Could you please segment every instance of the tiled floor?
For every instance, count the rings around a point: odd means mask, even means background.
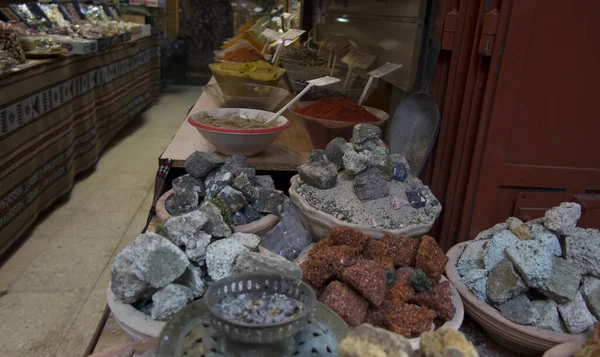
[[[201,91],[200,87],[179,87],[162,95],[159,103],[126,127],[101,157],[95,169],[78,180],[69,198],[56,205],[38,221],[24,242],[0,268],[0,357],[82,357],[106,305],[106,290],[110,277],[111,258],[138,235],[145,223],[151,203],[158,158],[178,128]]]

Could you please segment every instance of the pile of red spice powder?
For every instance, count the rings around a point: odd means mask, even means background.
[[[305,107],[295,110],[299,113],[308,116],[316,118],[348,122],[374,122],[379,120],[377,117],[364,108],[360,106],[354,101],[350,99],[338,97],[332,98],[323,98]]]
[[[250,62],[258,60],[263,58],[261,54],[254,49],[244,48],[240,48],[229,52],[224,55],[223,60],[231,62]]]

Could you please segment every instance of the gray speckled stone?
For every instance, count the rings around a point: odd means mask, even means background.
[[[494,225],[493,227],[486,230],[482,231],[478,234],[477,235],[474,240],[486,240],[490,239],[498,233],[504,230],[508,230],[508,224],[504,222]]]
[[[552,258],[553,256],[542,241],[536,240],[528,240],[526,241],[520,241],[514,246],[507,247],[505,253],[507,257],[514,265],[519,272],[521,276],[529,287],[537,288],[543,286],[544,282],[551,276],[553,263]]]
[[[466,246],[459,259],[457,265],[457,271],[462,278],[468,272],[474,269],[484,269],[483,258],[485,240],[479,241],[473,241]]]
[[[206,189],[206,199],[210,199],[216,197],[218,194],[224,187],[232,184],[234,180],[234,176],[226,167],[222,166],[208,174],[205,179],[204,182]]]
[[[202,180],[188,174],[176,178],[172,181],[172,185],[173,189],[176,194],[183,195],[189,192],[196,192],[198,197],[204,197],[205,193],[205,188]]]
[[[356,196],[362,201],[367,201],[389,196],[390,190],[390,184],[384,177],[381,171],[375,168],[371,168],[366,171],[356,176],[355,176],[353,185]]]
[[[297,170],[302,181],[311,186],[321,189],[327,189],[332,188],[336,185],[338,172],[336,165],[330,162],[325,164],[305,164],[298,166]]]
[[[587,305],[589,311],[598,319],[600,319],[600,279],[589,276],[583,278],[583,283],[581,289],[581,293]]]
[[[537,310],[525,294],[521,294],[506,302],[498,306],[498,308],[503,316],[512,321],[522,325],[534,325],[539,318],[539,314]]]
[[[218,207],[211,202],[204,201],[198,210],[205,214],[207,218],[207,222],[202,229],[207,233],[215,237],[221,238],[230,236],[232,232],[229,226],[225,222]]]
[[[595,229],[591,229],[575,228],[568,233],[563,242],[563,253],[566,258],[571,261],[579,267],[584,275],[591,275],[600,278],[600,232]]]
[[[250,179],[246,173],[242,173],[236,177],[232,185],[233,188],[242,193],[247,202],[252,203],[255,201],[258,194],[258,189]]]
[[[552,300],[539,300],[531,302],[538,312],[539,318],[536,323],[536,327],[541,329],[553,331],[558,332],[567,332],[562,322],[558,311],[556,302]]]
[[[381,129],[374,125],[361,123],[354,126],[353,131],[352,139],[352,143],[361,144],[365,142],[370,141],[374,139],[380,139],[382,135]]]
[[[133,263],[131,267],[132,272],[141,280],[149,284],[155,288],[161,288],[169,284],[182,275],[185,270],[189,265],[189,260],[182,250],[165,238],[152,232],[148,232],[141,235],[131,244],[131,251]]]
[[[121,252],[117,254],[111,266],[111,290],[120,301],[127,304],[131,304],[137,301],[148,297],[156,291],[150,285],[140,279],[131,271],[131,267],[133,264],[133,257],[130,246],[126,246]]]
[[[344,153],[343,160],[343,165],[347,173],[351,175],[357,175],[363,172],[368,168],[369,162],[369,158],[362,154],[357,153],[352,150],[350,150]]]
[[[189,259],[189,260],[194,262],[200,265],[204,265],[205,256],[206,248],[210,242],[211,238],[209,234],[201,231],[187,241],[185,252]]]
[[[387,151],[384,147],[379,146],[374,149],[370,151],[364,151],[364,153],[369,159],[369,167],[373,167],[379,169],[387,180],[391,180],[393,176],[393,163]]]
[[[225,238],[226,239],[219,240],[212,243],[207,247],[206,256],[206,262],[209,276],[215,281],[229,276],[235,272],[235,262],[237,258],[241,253],[250,251],[242,243],[239,239]]]
[[[252,205],[255,210],[262,213],[273,214],[278,216],[282,213],[284,200],[284,195],[282,191],[265,188],[259,188],[257,197],[256,201]]]
[[[546,244],[548,250],[551,251],[554,256],[562,256],[562,249],[558,237],[549,231],[544,229],[543,231],[538,231],[536,226],[536,231],[532,233],[532,239],[541,240]]]
[[[270,255],[252,252],[244,252],[236,259],[236,271],[240,273],[261,273],[280,274],[292,277],[300,280],[302,276],[302,271],[298,265],[278,255]]]
[[[325,150],[325,154],[328,160],[332,162],[340,167],[345,167],[343,160],[344,155],[348,152],[353,152],[352,145],[347,142],[344,138],[338,137],[329,142]]]
[[[169,284],[157,292],[152,296],[153,306],[151,311],[151,315],[154,320],[159,320],[164,321],[168,320],[176,313],[193,300],[193,295],[192,290],[184,286],[177,284]]]
[[[581,280],[581,273],[579,268],[575,265],[568,261],[558,257],[552,257],[552,269],[551,276],[548,278],[543,280],[541,286],[537,289],[546,296],[555,300],[559,303],[566,303],[573,300],[578,291]]]
[[[191,175],[198,178],[204,178],[212,171],[216,168],[224,164],[223,159],[219,156],[213,153],[201,151],[197,151],[193,153],[186,159],[185,166],[186,171]]]
[[[203,278],[203,273],[201,269],[197,267],[190,265],[186,270],[182,276],[177,279],[176,283],[186,287],[190,289],[195,299],[202,297],[206,289],[206,283]]]
[[[260,243],[261,239],[258,235],[250,233],[238,233],[231,234],[230,239],[235,239],[239,241],[248,249],[252,251],[256,251]]]
[[[577,222],[581,215],[581,207],[579,204],[571,202],[564,202],[557,206],[545,212],[544,219],[544,224],[546,228],[557,232],[560,234],[565,234],[569,231],[575,228]]]
[[[163,224],[167,232],[169,240],[178,246],[185,246],[188,240],[199,234],[207,221],[207,216],[199,211],[195,210],[178,216],[171,217]]]
[[[488,270],[482,269],[473,269],[466,273],[464,277],[461,280],[473,295],[480,300],[487,303],[487,279]]]
[[[514,268],[511,262],[506,259],[504,259],[491,269],[488,276],[487,285],[487,297],[496,304],[501,304],[514,297],[528,290],[529,289]]]
[[[520,242],[519,238],[507,230],[501,230],[495,234],[487,243],[487,245],[484,251],[483,261],[485,269],[491,269],[498,263],[503,260],[505,256],[504,252],[507,247],[514,246]]]
[[[577,293],[575,297],[571,302],[564,304],[559,304],[558,309],[564,323],[568,331],[573,334],[581,333],[589,329],[594,324],[594,319],[587,307],[581,293]]]
[[[234,213],[238,211],[243,208],[246,203],[246,201],[243,194],[230,186],[225,186],[219,193],[217,196],[219,199],[223,200],[231,212]]]
[[[512,230],[519,227],[519,226],[523,225],[523,223],[519,218],[515,217],[510,217],[504,222],[509,226],[506,228],[512,231]]]
[[[257,175],[255,178],[256,186],[261,187],[275,189],[274,181],[273,180],[271,176],[267,175]]]
[[[250,205],[246,205],[241,211],[245,218],[247,223],[249,223],[253,222],[262,218],[261,214],[257,211],[251,206]]]
[[[403,164],[406,171],[406,174],[407,176],[410,172],[410,167],[404,155],[396,153],[392,154],[390,154],[390,157],[393,163],[399,163]]]

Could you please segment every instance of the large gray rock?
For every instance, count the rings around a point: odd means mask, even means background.
[[[563,242],[563,253],[566,258],[571,261],[579,267],[584,275],[592,275],[600,278],[600,231],[593,229],[575,228],[568,232]]]
[[[221,167],[213,171],[205,178],[204,182],[206,189],[206,199],[210,199],[216,197],[218,194],[224,187],[232,184],[234,180],[234,176],[225,166],[221,166]]]
[[[365,151],[364,153],[369,159],[369,167],[373,167],[379,169],[383,174],[386,179],[389,180],[392,178],[394,170],[393,167],[393,163],[386,149],[379,146],[374,149],[370,151]]]
[[[111,290],[120,301],[126,304],[131,304],[148,297],[153,294],[156,290],[147,283],[138,278],[131,270],[131,266],[133,265],[133,256],[131,253],[131,247],[127,245],[121,252],[117,254],[111,266]]]
[[[386,180],[381,171],[375,168],[371,168],[366,171],[356,176],[353,184],[355,195],[362,201],[367,201],[385,197],[389,195],[390,191],[390,183]]]
[[[239,273],[264,273],[286,275],[300,280],[302,276],[302,272],[300,268],[297,264],[277,255],[268,255],[252,252],[244,252],[236,259],[236,271]]]
[[[201,269],[197,267],[190,265],[186,270],[182,276],[177,279],[176,283],[186,287],[192,291],[193,297],[195,299],[202,297],[205,292],[206,288],[206,283],[203,278],[203,273]]]
[[[195,210],[178,216],[170,217],[163,225],[167,232],[169,240],[178,246],[185,246],[188,240],[196,236],[201,232],[203,227],[207,222],[207,216],[203,213],[197,210]]]
[[[186,159],[185,166],[186,171],[191,175],[197,178],[204,178],[212,171],[216,168],[224,164],[224,162],[221,157],[213,153],[201,151],[197,151],[193,153]]]
[[[225,239],[219,240],[212,243],[207,247],[206,256],[206,262],[209,276],[215,281],[217,281],[228,276],[229,276],[235,272],[235,262],[238,256],[244,252],[250,251],[242,244],[241,240],[232,238],[227,238]]]
[[[241,192],[235,189],[230,186],[225,186],[217,196],[219,199],[223,200],[231,212],[234,213],[238,211],[243,208],[246,203],[244,196]]]
[[[537,328],[558,332],[567,332],[562,322],[558,311],[556,302],[552,300],[539,300],[531,302],[538,312],[539,318],[535,324]]]
[[[175,193],[179,195],[186,195],[190,193],[196,193],[196,196],[200,198],[204,197],[205,193],[205,189],[204,184],[202,180],[188,174],[176,178],[172,182],[172,186]]]
[[[542,241],[534,240],[527,240],[525,241],[520,241],[514,246],[507,247],[505,251],[506,256],[514,265],[519,272],[521,276],[529,287],[538,288],[544,286],[544,282],[551,276],[553,263],[552,259],[553,255]]]
[[[571,302],[564,304],[559,304],[558,309],[564,323],[568,331],[573,334],[581,333],[589,329],[594,324],[594,319],[587,307],[581,293],[577,293],[575,297]]]
[[[256,170],[248,167],[248,163],[246,157],[240,154],[241,153],[237,153],[229,157],[228,157],[223,167],[232,174],[234,178],[236,178],[243,173],[251,180],[255,180],[254,179],[256,175]]]
[[[558,257],[552,257],[552,271],[550,277],[543,280],[541,286],[537,289],[546,296],[557,301],[559,303],[566,303],[573,300],[578,291],[581,280],[581,273],[579,268],[575,265],[568,261]]]
[[[539,225],[541,229],[534,225],[531,229],[531,235],[532,239],[543,241],[546,245],[548,250],[550,250],[554,256],[562,256],[562,250],[559,239],[556,235],[549,231],[545,229]]]
[[[245,205],[241,212],[243,215],[247,223],[249,223],[253,222],[262,218],[262,215],[257,211],[250,205]]]
[[[496,304],[501,304],[514,297],[528,290],[528,288],[520,276],[515,270],[511,262],[504,258],[500,263],[496,264],[489,272],[487,283],[487,297]]]
[[[258,189],[246,173],[242,173],[236,177],[232,185],[233,188],[242,193],[245,199],[248,203],[252,203],[255,201],[258,194]]]
[[[571,202],[564,202],[557,206],[545,212],[544,219],[544,223],[545,227],[560,234],[565,234],[569,231],[575,228],[577,222],[581,215],[581,207],[579,204]]]
[[[169,284],[157,292],[152,296],[153,306],[151,312],[151,317],[155,320],[167,321],[175,314],[193,300],[193,294],[192,290],[184,286],[177,284]]]
[[[231,230],[229,226],[225,222],[218,207],[211,202],[206,201],[203,202],[198,210],[206,215],[207,219],[206,224],[202,227],[203,231],[215,237],[221,238],[222,237],[227,237],[231,235]]]
[[[495,234],[487,243],[484,253],[483,259],[484,267],[487,269],[491,269],[498,263],[503,260],[505,256],[504,252],[507,247],[514,246],[520,242],[519,238],[507,230],[501,230]]]
[[[269,188],[271,189],[275,189],[274,181],[273,180],[271,176],[267,175],[257,175],[255,178],[256,185],[259,187]]]
[[[194,262],[200,265],[204,265],[206,249],[211,240],[211,235],[201,231],[197,233],[194,237],[189,239],[186,244],[185,252],[188,257],[190,261]]]
[[[588,309],[596,318],[600,320],[600,279],[588,276],[583,278],[583,283],[581,289],[581,293],[587,305]]]
[[[327,159],[340,167],[345,167],[343,160],[344,155],[348,152],[353,152],[352,145],[347,142],[344,138],[338,137],[329,142],[326,148],[325,153]]]
[[[309,163],[301,165],[297,168],[300,178],[308,185],[321,189],[327,189],[332,188],[336,185],[338,172],[337,167],[334,163],[330,162],[320,163]]]
[[[464,277],[467,272],[474,269],[484,269],[483,256],[485,241],[472,241],[466,246],[459,259],[457,265],[457,270],[460,276]]]
[[[250,233],[242,233],[238,232],[231,235],[229,239],[233,239],[237,240],[242,243],[243,246],[252,251],[256,251],[261,241],[261,239],[258,235]]]
[[[351,140],[353,144],[361,144],[370,141],[380,139],[382,135],[381,129],[374,125],[361,123],[354,126],[353,131],[352,139]]]
[[[502,222],[495,225],[493,227],[478,233],[474,240],[487,240],[492,238],[498,233],[504,230],[507,230],[509,226],[506,222]]]
[[[467,272],[461,279],[461,280],[473,295],[480,300],[487,303],[487,278],[488,270],[484,269],[474,269]]]
[[[525,294],[521,294],[506,302],[498,306],[498,308],[504,317],[512,321],[522,325],[534,325],[539,319],[539,315],[538,311],[527,297]]]
[[[259,188],[257,198],[252,207],[259,212],[273,214],[279,216],[283,209],[284,196],[283,192],[276,190],[265,188]]]
[[[165,238],[152,232],[141,234],[131,245],[131,252],[133,263],[131,267],[132,272],[141,280],[156,288],[161,288],[169,284],[182,275],[185,270],[189,265],[189,260],[182,250]]]
[[[353,150],[350,150],[344,153],[343,160],[343,164],[345,171],[351,175],[357,175],[363,172],[368,168],[369,162],[369,158],[365,155],[357,153]]]
[[[231,216],[232,222],[234,226],[244,225],[248,223],[244,214],[239,211],[237,212],[236,212]]]
[[[413,357],[415,353],[408,339],[397,334],[365,323],[355,328],[350,330],[343,340],[339,344],[337,351],[340,357],[365,357],[369,356],[386,357]]]

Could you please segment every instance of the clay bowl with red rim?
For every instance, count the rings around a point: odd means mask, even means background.
[[[313,101],[298,102],[291,107],[290,111],[301,120],[307,132],[311,145],[313,149],[325,149],[328,143],[337,137],[341,137],[347,140],[351,139],[354,126],[363,122],[355,122],[340,121],[318,118],[301,114],[297,111],[315,102]],[[389,119],[389,114],[381,110],[366,106],[362,106],[379,120],[371,122],[364,122],[365,123],[380,126]]]
[[[250,156],[258,154],[272,144],[281,133],[290,126],[290,122],[285,117],[279,116],[276,120],[276,126],[256,129],[245,129],[225,128],[207,125],[199,122],[199,118],[206,116],[215,118],[238,117],[249,120],[265,121],[271,117],[274,113],[260,110],[248,109],[240,109],[220,108],[222,109],[207,110],[201,111],[193,114],[188,117],[188,122],[197,129],[200,134],[220,152],[229,156],[239,153],[245,156]]]
[[[498,310],[476,298],[461,281],[456,265],[468,241],[456,245],[447,252],[449,259],[445,270],[447,278],[451,281],[462,298],[465,310],[483,329],[491,338],[500,344],[518,353],[530,355],[540,355],[557,345],[569,342],[583,344],[590,337],[592,333],[572,334],[562,333],[538,329],[534,327],[517,324],[503,317]]]
[[[235,233],[252,233],[257,235],[261,235],[272,229],[279,221],[279,216],[269,214],[256,221],[247,224],[234,226],[233,229]],[[170,196],[174,194],[174,190],[172,189],[164,193],[157,201],[155,207],[156,215],[162,223],[171,216],[166,209],[166,201]]]

